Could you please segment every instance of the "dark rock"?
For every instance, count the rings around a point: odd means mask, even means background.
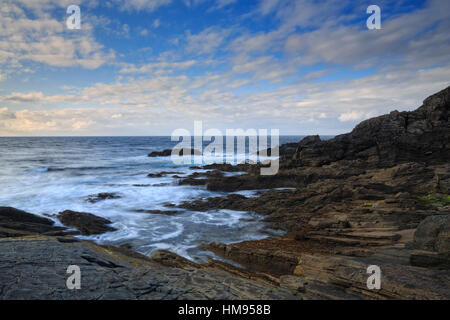
[[[148,157],[163,157],[170,156],[172,151],[173,150],[167,149],[166,150],[158,152],[159,151],[155,151],[149,154],[148,153]]]
[[[170,172],[162,171],[164,172],[155,173],[151,173],[146,176],[153,178],[158,178],[163,177],[169,175],[184,174],[181,172]]]
[[[182,211],[170,210],[136,210],[136,212],[145,213],[161,215],[171,215],[180,214],[181,212]]]
[[[198,150],[194,149],[184,148],[186,149],[175,149],[173,150],[174,154],[176,154],[180,156],[189,155],[202,155],[202,152]],[[171,156],[172,154],[172,149],[165,149],[167,150],[159,151],[155,151],[149,154],[148,153],[148,157],[164,157]]]
[[[92,195],[87,198],[87,201],[94,203],[104,200],[111,199],[119,199],[120,197],[118,194],[114,193],[100,193],[96,195]]]
[[[0,237],[11,237],[20,236],[31,233],[36,233],[40,234],[49,233],[63,233],[65,228],[53,226],[53,221],[49,219],[41,217],[10,207],[0,207]]]
[[[110,220],[96,216],[92,214],[88,213],[71,211],[72,210],[67,210],[58,214],[58,219],[66,226],[75,228],[80,231],[81,235],[89,235],[100,234],[112,231],[118,230],[108,225],[112,223]]]
[[[25,237],[18,239],[0,239],[0,299],[11,300],[49,299],[56,300],[162,300],[190,299],[194,300],[225,299],[242,299],[246,300],[265,299],[296,299],[291,290],[281,288],[266,282],[247,279],[208,266],[198,266],[172,254],[167,255],[160,262],[179,261],[176,268],[168,266],[126,249],[109,246],[100,246],[87,241],[71,242],[62,242],[52,237]],[[68,276],[67,269],[69,265],[78,265],[81,271],[81,290],[69,290],[66,285]]]
[[[450,214],[439,214],[428,217],[420,223],[414,235],[414,241],[413,246],[415,249],[422,250],[433,251],[441,253],[450,252]]]
[[[27,212],[10,207],[0,207],[0,217],[1,221],[13,221],[26,223],[30,223],[46,225],[50,226],[53,225],[53,221],[49,219],[41,217],[28,213]]]
[[[299,148],[293,158],[296,164],[301,165],[320,166],[343,160],[362,160],[367,167],[387,167],[404,162],[414,161],[435,164],[446,162],[450,157],[450,126],[448,120],[448,113],[450,102],[450,87],[426,99],[421,107],[411,112],[402,112],[394,111],[389,114],[363,121],[350,133],[338,136],[328,141],[315,141]]]

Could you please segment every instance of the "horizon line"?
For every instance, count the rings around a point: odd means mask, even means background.
[[[84,138],[95,137],[171,137],[171,135],[82,135],[78,136],[72,135],[59,135],[51,136],[53,135],[31,136],[1,136],[0,134],[0,138],[71,138],[69,137],[81,138],[86,137]],[[279,135],[279,137],[300,136],[317,136],[315,135],[322,136],[336,136],[342,134],[342,133],[338,134],[287,134]],[[223,135],[223,137],[233,136],[236,137],[235,135]],[[204,137],[202,136],[190,136],[193,137]]]

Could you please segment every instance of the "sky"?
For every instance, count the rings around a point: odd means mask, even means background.
[[[450,85],[450,0],[403,1],[373,0],[369,1],[320,0],[81,0],[0,0],[0,136],[106,136],[169,135],[177,128],[192,130],[196,121],[203,121],[203,129],[279,129],[281,135],[338,134],[348,132],[362,120],[394,111],[416,110],[426,97]],[[66,10],[71,4],[80,6],[81,29],[68,29],[66,22],[70,15]],[[381,8],[381,29],[368,29],[366,22],[371,15],[366,9],[371,4]]]

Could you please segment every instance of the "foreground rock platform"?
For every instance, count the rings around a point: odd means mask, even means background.
[[[219,269],[206,269],[189,266],[182,268],[174,268],[166,266],[128,250],[98,245],[70,237],[52,237],[38,235],[16,238],[0,238],[0,298],[5,299],[150,299],[295,299],[293,292],[265,282],[256,282],[237,277]],[[69,276],[66,272],[69,265],[78,265],[81,270],[81,290],[69,290],[66,285],[66,281]]]
[[[0,207],[0,299],[56,299],[84,300],[99,299],[269,299],[299,299],[295,292],[263,278],[240,272],[229,273],[226,269],[227,264],[222,263],[203,265],[198,265],[171,253],[159,253],[154,260],[128,249],[111,246],[101,246],[91,242],[78,239],[68,234],[66,228],[53,226],[53,220],[36,216],[27,212],[7,207]],[[81,272],[81,290],[68,290],[66,283],[68,278],[67,269],[71,265],[77,265]],[[88,219],[96,221],[101,218],[90,215]]]

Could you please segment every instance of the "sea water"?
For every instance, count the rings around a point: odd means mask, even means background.
[[[179,209],[179,214],[165,215],[144,213],[143,210],[175,210],[164,206],[207,197],[226,195],[226,193],[209,191],[203,186],[178,186],[179,179],[170,175],[159,178],[148,178],[147,174],[168,171],[182,172],[177,176],[184,177],[203,170],[190,169],[191,165],[174,165],[170,157],[147,157],[148,153],[172,148],[176,143],[167,137],[0,137],[0,206],[10,206],[35,214],[52,218],[56,224],[60,224],[54,216],[64,210],[86,212],[109,219],[117,231],[82,238],[92,240],[102,244],[122,245],[126,243],[132,245],[136,251],[149,256],[156,250],[165,249],[174,252],[190,259],[202,259],[211,254],[200,250],[197,246],[215,241],[230,243],[264,238],[268,236],[260,231],[264,226],[260,216],[250,212],[226,210],[214,210],[203,212]],[[118,194],[120,198],[103,200],[94,203],[87,201],[87,197],[105,192]],[[300,141],[302,136],[280,136],[280,144]],[[238,193],[248,196],[256,196],[256,191],[243,191]]]

